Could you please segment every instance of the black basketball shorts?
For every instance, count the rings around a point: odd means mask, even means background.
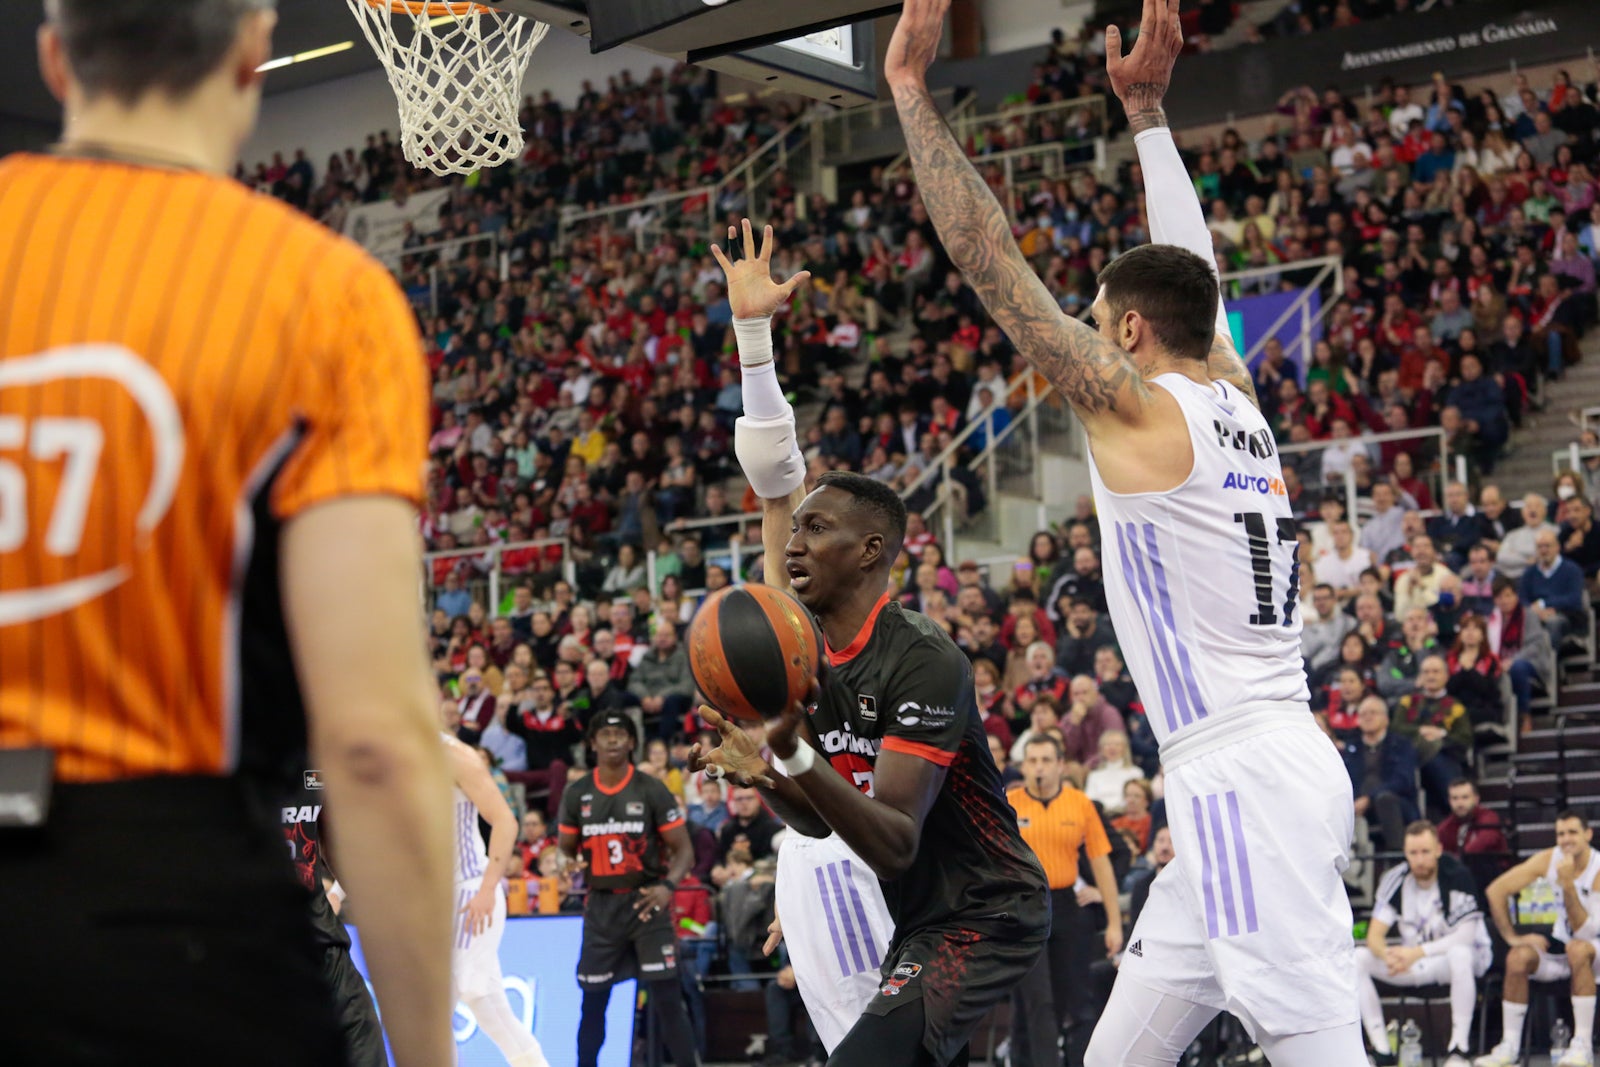
[[[677,976],[677,943],[669,912],[661,912],[642,922],[634,909],[639,897],[635,891],[615,892],[596,890],[590,892],[585,908],[582,946],[576,980],[585,988],[607,988],[613,984],[633,978],[648,982]]]

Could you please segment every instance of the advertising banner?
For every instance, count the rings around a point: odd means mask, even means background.
[[[513,1014],[539,1041],[552,1067],[576,1067],[576,1044],[582,996],[575,977],[582,936],[581,916],[551,916],[532,918],[509,918],[499,950],[505,989]],[[607,1036],[599,1058],[599,1067],[630,1067],[634,1036],[636,982],[628,981],[614,987],[607,1012]],[[504,1067],[505,1058],[480,1030],[467,1007],[457,1004],[453,1020],[459,1067]],[[349,927],[353,958],[364,977],[366,970],[356,927]]]
[[[449,189],[437,189],[409,194],[403,201],[387,200],[352,207],[347,213],[343,233],[361,245],[381,261],[392,266],[398,262],[406,240],[408,224],[418,234],[432,234],[440,228],[439,211],[449,196]]]
[[[1358,98],[1366,86],[1376,87],[1385,77],[1410,86],[1428,82],[1436,71],[1455,79],[1508,68],[1514,62],[1527,65],[1583,56],[1588,45],[1600,39],[1600,2],[1585,0],[1480,0],[1472,3],[1319,31],[1310,35],[1236,47],[1219,52],[1181,58],[1165,106],[1173,126],[1178,128],[1273,111],[1285,90],[1306,84],[1319,91],[1330,85]],[[1583,81],[1586,71],[1574,71],[1574,81]]]
[[[1246,353],[1272,330],[1273,325],[1301,294],[1303,289],[1227,300],[1225,304],[1234,341],[1240,353]],[[1316,336],[1308,338],[1305,333],[1311,320],[1315,318],[1321,307],[1321,294],[1313,289],[1303,306],[1289,315],[1273,335],[1283,344],[1287,359],[1301,369],[1309,365],[1311,353],[1307,346],[1314,343]],[[1249,364],[1252,372],[1260,361],[1261,355],[1258,351]]]

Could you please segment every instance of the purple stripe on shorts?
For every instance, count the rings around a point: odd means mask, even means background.
[[[847,859],[842,861],[843,870],[857,921],[866,949],[869,963],[873,969],[881,967],[881,960],[875,944],[875,940],[871,926],[865,913],[865,909],[858,887],[854,882],[851,861]]]
[[[1177,731],[1178,723],[1175,713],[1175,702],[1165,667],[1162,646],[1156,636],[1153,614],[1148,611],[1141,614],[1152,652],[1153,663],[1159,687],[1162,707],[1169,731]],[[1125,527],[1120,523],[1116,525],[1118,545],[1125,578],[1132,594],[1138,596],[1141,585],[1145,584],[1142,569],[1135,566],[1129,550],[1129,536]]]
[[[1220,889],[1223,902],[1229,936],[1237,935],[1239,930],[1227,850],[1225,843],[1218,794],[1210,794],[1206,799],[1211,831],[1216,852],[1216,863],[1220,880]]]
[[[852,920],[850,916],[843,889],[841,885],[837,863],[829,863],[827,868],[835,899],[835,905],[845,931],[846,937],[855,968],[844,971],[846,977],[860,972],[866,969],[866,965]]]
[[[1205,904],[1208,938],[1214,939],[1219,936],[1216,902],[1213,887],[1213,877],[1211,857],[1206,842],[1204,815],[1200,799],[1197,795],[1191,799],[1202,865],[1202,887]]]
[[[1230,791],[1225,794],[1231,827],[1234,853],[1236,858],[1247,933],[1258,932],[1258,922],[1254,899],[1253,888],[1239,805],[1236,792]]]
[[[1204,704],[1194,672],[1188,650],[1177,627],[1169,593],[1166,574],[1160,559],[1155,527],[1153,523],[1146,523],[1143,527],[1146,545],[1154,574],[1160,606],[1165,620],[1172,633],[1185,686],[1197,717],[1202,718],[1208,714]]]
[[[822,905],[840,969],[841,975],[851,974],[843,946],[822,867],[813,869]]]

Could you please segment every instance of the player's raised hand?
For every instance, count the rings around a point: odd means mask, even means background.
[[[921,82],[938,53],[950,0],[906,0],[885,56],[884,76],[892,87],[897,81]]]
[[[1158,106],[1170,83],[1173,68],[1183,46],[1181,25],[1179,19],[1179,0],[1144,0],[1139,35],[1128,55],[1124,56],[1120,29],[1114,24],[1108,25],[1106,31],[1106,67],[1114,91],[1132,117],[1134,110],[1150,106]]]
[[[715,778],[728,777],[742,786],[756,785],[773,786],[772,769],[761,756],[759,748],[745,732],[714,709],[701,704],[698,715],[708,724],[718,731],[721,741],[717,747],[704,752],[699,742],[692,746],[689,755],[689,766],[691,773],[702,771]]]
[[[764,227],[761,247],[757,252],[750,220],[746,217],[742,222],[744,258],[735,261],[714,242],[711,246],[712,253],[724,271],[727,279],[727,294],[733,317],[741,319],[771,316],[811,274],[802,269],[781,285],[772,279],[770,261],[774,245],[773,231],[770,225]],[[739,234],[739,229],[730,226],[727,232],[731,250]]]

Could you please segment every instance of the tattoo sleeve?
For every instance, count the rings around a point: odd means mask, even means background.
[[[1132,133],[1137,134],[1145,130],[1169,125],[1161,104],[1166,90],[1166,85],[1146,82],[1130,84],[1122,98]]]
[[[925,86],[900,84],[893,91],[921,198],[952,260],[1013,344],[1085,418],[1107,414],[1133,415],[1150,395],[1136,368],[1121,350],[1098,335],[1093,329],[1063,313],[1016,244],[1003,209],[956,141]]]
[[[1207,367],[1209,376],[1213,381],[1222,380],[1235,387],[1249,399],[1251,403],[1259,409],[1260,405],[1251,374],[1230,340],[1217,335],[1208,356]]]

